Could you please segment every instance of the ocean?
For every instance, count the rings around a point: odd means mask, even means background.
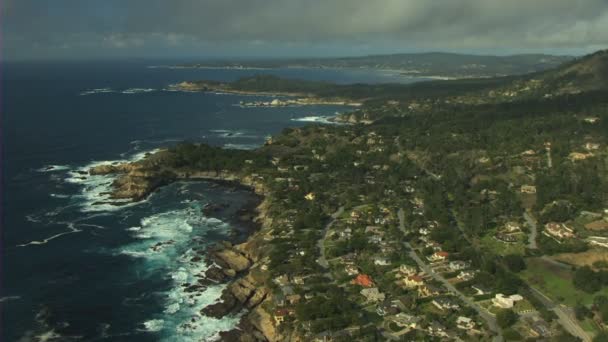
[[[236,218],[238,210],[256,201],[256,197],[245,189],[205,182],[181,182],[164,187],[142,202],[123,206],[95,204],[106,197],[113,176],[88,176],[85,171],[95,164],[139,159],[147,152],[185,140],[203,142],[228,148],[251,149],[263,144],[266,138],[287,127],[322,122],[336,113],[351,110],[343,106],[316,106],[269,108],[240,108],[239,101],[272,100],[268,97],[169,91],[168,85],[188,80],[209,79],[227,81],[259,73],[270,73],[286,77],[347,83],[412,82],[417,80],[390,73],[358,70],[296,69],[256,70],[188,69],[148,68],[152,65],[171,65],[172,61],[115,61],[98,62],[45,62],[11,63],[2,65],[2,258],[0,303],[2,316],[0,329],[2,341],[158,341],[209,341],[217,339],[219,332],[232,329],[239,320],[239,315],[217,319],[201,315],[200,310],[218,299],[225,285],[214,285],[197,295],[186,293],[183,286],[209,267],[198,257],[207,246],[219,241],[244,239],[249,228]],[[212,214],[205,214],[204,205],[220,203],[226,208]]]

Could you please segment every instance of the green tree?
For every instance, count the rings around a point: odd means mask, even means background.
[[[501,309],[496,315],[496,320],[499,326],[504,329],[510,327],[516,323],[518,317],[517,315],[513,310],[509,309]]]

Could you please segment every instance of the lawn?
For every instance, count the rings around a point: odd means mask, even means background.
[[[590,319],[585,319],[584,321],[580,322],[581,327],[586,331],[589,332],[594,333],[592,334],[598,333],[597,325]]]
[[[572,282],[572,273],[570,269],[557,266],[538,258],[527,259],[528,268],[520,273],[523,279],[536,288],[555,301],[572,307],[579,303],[587,305],[592,303],[594,297],[601,294],[608,295],[608,287],[594,294],[590,294],[575,288]]]
[[[498,240],[494,237],[494,233],[488,234],[480,240],[480,244],[494,254],[501,255],[516,254],[523,255],[525,251],[525,234],[522,234],[518,237],[519,241],[515,243],[506,243]]]

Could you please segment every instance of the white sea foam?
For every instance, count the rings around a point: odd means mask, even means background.
[[[161,319],[152,319],[154,320],[150,320],[143,323],[144,330],[150,332],[156,332],[160,331],[163,327],[165,322]]]
[[[116,179],[116,175],[89,175],[87,171],[96,166],[132,162],[143,159],[149,153],[154,153],[160,150],[158,149],[153,150],[140,152],[126,159],[106,161],[95,161],[71,171],[68,172],[65,181],[69,183],[76,184],[81,186],[81,190],[80,194],[73,196],[80,199],[81,211],[85,212],[108,211],[116,211],[128,206],[137,205],[128,199],[111,199],[110,194],[112,190],[112,182]]]
[[[107,93],[112,93],[116,91],[110,88],[96,88],[94,89],[89,89],[81,92],[80,95],[82,96],[98,94]]]
[[[169,210],[151,215],[140,220],[140,226],[128,228],[138,240],[128,246],[124,246],[118,253],[144,259],[144,265],[139,272],[165,273],[172,284],[170,289],[165,294],[165,301],[162,316],[157,316],[143,323],[144,330],[161,333],[159,339],[163,341],[207,341],[216,340],[220,331],[233,329],[241,318],[237,315],[218,319],[201,315],[201,309],[218,301],[226,284],[214,285],[189,293],[184,284],[196,284],[201,276],[210,266],[200,256],[198,250],[191,247],[195,240],[205,246],[205,233],[212,231],[216,233],[229,233],[229,225],[221,220],[204,216],[200,202],[186,203],[186,208]]]
[[[334,122],[330,120],[334,118],[334,116],[305,116],[307,117],[296,118],[292,118],[291,121],[306,122],[310,122],[326,124],[337,124]]]
[[[217,129],[208,131],[223,138],[229,138],[250,139],[255,139],[260,137],[258,135],[248,134],[248,132],[244,130],[236,130],[221,129]]]
[[[151,92],[156,91],[156,89],[150,88],[131,88],[121,91],[122,94],[130,94],[147,93]]]
[[[36,170],[38,172],[53,172],[69,170],[71,166],[67,165],[47,165],[43,167]]]
[[[0,303],[1,303],[14,300],[18,300],[22,297],[18,296],[5,296],[0,298]]]
[[[69,230],[64,232],[53,235],[45,239],[41,240],[37,240],[31,241],[27,243],[22,244],[18,244],[17,247],[25,247],[35,245],[42,245],[46,244],[51,241],[62,236],[75,233],[78,233],[82,231],[76,227],[74,223],[67,223]]]

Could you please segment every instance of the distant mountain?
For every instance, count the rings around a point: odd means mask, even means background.
[[[241,61],[213,61],[204,63],[180,65],[182,67],[262,68],[351,68],[385,70],[397,71],[405,75],[427,77],[472,78],[527,74],[553,68],[570,61],[575,57],[568,56],[558,56],[539,54],[527,54],[507,56],[489,56],[434,52],[428,53],[377,55],[358,57],[328,58],[286,59],[276,59]]]
[[[487,90],[479,95],[495,101],[510,101],[528,98],[551,98],[566,95],[570,95],[598,91],[604,91],[608,90],[608,50],[604,50],[573,60],[558,67],[552,69],[507,79],[506,78],[504,83],[495,88]]]

